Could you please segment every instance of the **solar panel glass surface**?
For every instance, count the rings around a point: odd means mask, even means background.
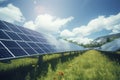
[[[4,41],[2,40],[1,42],[15,55],[13,56],[24,56],[28,54],[15,42],[13,41]]]

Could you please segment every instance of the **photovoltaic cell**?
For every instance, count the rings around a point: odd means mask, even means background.
[[[49,49],[46,48],[43,44],[37,43],[37,45],[41,48],[47,53],[51,52],[49,50]]]
[[[1,29],[0,31],[0,39],[10,39]]]
[[[29,52],[27,53],[31,55],[32,54],[39,54],[33,50],[29,45],[24,42],[18,42],[19,45],[25,50],[27,51],[25,52]]]
[[[47,44],[44,44],[44,46],[45,46],[52,52],[56,52],[55,47],[54,49],[55,46]]]
[[[2,44],[0,42],[0,58],[6,58],[13,57]]]
[[[46,39],[36,37],[38,38],[35,38],[39,41],[37,42],[44,43],[48,43]]]
[[[11,41],[4,41],[2,40],[1,42],[15,55],[13,56],[22,56],[27,55],[25,51],[20,47],[15,43],[17,42]]]
[[[39,53],[44,53],[44,51],[34,43],[28,43],[31,47]]]
[[[6,22],[4,22],[9,28],[15,32],[20,33],[22,33],[16,26],[10,23]]]
[[[25,41],[32,41],[24,34],[17,34]]]
[[[0,23],[0,29],[5,30],[11,31],[1,20]]]
[[[32,41],[37,42],[39,41],[35,38],[36,37],[31,36],[28,36]]]
[[[26,28],[19,26],[16,27],[18,28],[25,34],[31,35],[31,33],[30,32],[26,30]]]
[[[22,40],[17,34],[13,32],[9,32],[5,31],[13,40]]]

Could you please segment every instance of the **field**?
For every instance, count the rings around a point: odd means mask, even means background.
[[[35,57],[29,58],[25,58],[17,59],[6,62],[0,62],[0,80],[120,80],[120,56],[119,52],[104,52],[93,50],[88,50],[90,51],[72,52],[61,54],[43,55],[43,61],[39,60],[42,58]]]

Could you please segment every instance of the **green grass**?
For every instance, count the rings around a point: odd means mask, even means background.
[[[23,58],[19,59],[15,59],[10,61],[11,62],[5,63],[0,62],[0,71],[5,71],[18,68],[21,67],[27,66],[32,64],[36,64],[37,62],[37,58]]]
[[[72,60],[64,63],[59,62],[57,66],[57,67],[56,71],[52,71],[51,69],[51,65],[49,65],[48,70],[49,70],[47,74],[47,76],[38,77],[38,80],[118,80],[120,79],[119,74],[120,76],[120,65],[115,62],[114,62],[110,60],[105,56],[103,55],[99,52],[94,50],[91,50],[84,53],[84,54],[79,56]]]
[[[31,65],[33,66],[37,64],[38,60],[38,55],[37,57],[31,58],[22,58],[10,60],[10,63],[9,61],[7,62],[0,62],[0,71],[5,71],[17,68],[26,66]],[[46,61],[51,59],[60,57],[62,55],[60,54],[53,54],[55,55],[51,54],[53,55],[49,54],[48,55],[44,55],[43,57],[43,61]]]
[[[44,55],[43,58],[43,63],[41,64],[38,63],[38,57],[30,58],[23,58],[19,59],[11,60],[11,63],[0,63],[0,77],[2,77],[1,79],[6,80],[10,79],[13,80],[120,80],[120,65],[118,59],[117,61],[113,60],[110,59],[109,56],[105,56],[107,55],[95,50],[91,50],[81,53],[82,52],[73,53],[64,53],[64,56],[63,56],[60,54],[56,54]],[[9,77],[4,78],[3,75]]]

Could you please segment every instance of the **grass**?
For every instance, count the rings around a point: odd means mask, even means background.
[[[10,63],[0,63],[0,75],[1,79],[6,80],[10,79],[11,80],[120,80],[120,66],[119,61],[116,61],[109,58],[108,53],[107,55],[102,53],[99,51],[94,50],[90,50],[82,53],[81,52],[73,53],[67,53],[63,56],[60,54],[44,55],[43,58],[43,63],[41,64],[38,63],[38,58],[24,58],[10,61],[12,62]],[[8,76],[8,78],[4,78],[4,76]]]
[[[19,59],[11,60],[10,62],[4,63],[0,63],[0,71],[5,71],[18,68],[23,66],[27,66],[32,64],[36,64],[37,62],[37,58],[23,58]]]
[[[24,66],[22,67],[30,65],[35,66],[33,65],[37,64],[38,60],[38,55],[37,57],[31,58],[24,58],[14,59],[7,62],[0,62],[0,71],[5,71],[18,68]],[[44,55],[43,57],[43,61],[46,61],[51,59],[60,57],[62,55],[60,54],[56,54],[52,55],[50,54],[48,55]]]

